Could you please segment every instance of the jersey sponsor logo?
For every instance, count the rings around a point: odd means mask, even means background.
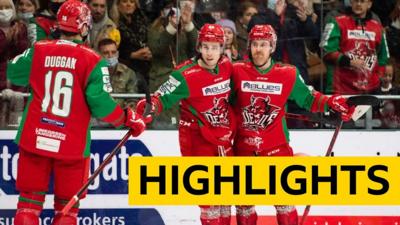
[[[281,108],[275,105],[270,104],[271,100],[269,96],[265,98],[261,97],[255,97],[252,95],[250,99],[250,105],[244,107],[242,112],[243,124],[242,124],[245,129],[254,130],[262,129],[266,129],[269,125],[273,123],[275,119],[278,115],[281,109]]]
[[[46,56],[45,58],[44,67],[58,67],[62,68],[75,69],[75,64],[76,66],[77,59],[72,57],[58,56]]]
[[[371,41],[375,41],[376,35],[375,33],[370,31],[356,30],[349,30],[348,29],[347,34],[348,39],[363,40]]]
[[[103,75],[109,75],[109,71],[108,67],[101,67],[101,71]]]
[[[161,94],[161,96],[172,93],[181,83],[181,82],[176,79],[172,76],[169,76],[169,80],[165,82],[165,83],[160,86],[157,92]]]
[[[230,80],[225,80],[225,81],[202,88],[203,95],[206,96],[211,96],[221,94],[223,94],[229,91],[230,91]]]
[[[57,126],[58,127],[63,127],[61,128],[65,127],[65,123],[63,122],[48,118],[44,117],[42,117],[41,120],[42,123],[44,123]]]
[[[229,127],[229,121],[228,117],[229,109],[229,104],[227,100],[227,95],[226,97],[216,98],[215,96],[213,103],[214,103],[213,107],[206,111],[202,113],[207,120],[212,126],[217,127]]]
[[[191,69],[184,71],[184,74],[187,75],[192,73],[199,72],[202,70],[198,68],[194,68],[192,69]]]
[[[48,138],[53,138],[61,140],[65,140],[66,139],[66,135],[63,133],[46,129],[40,128],[36,128],[35,131],[36,135],[41,136],[50,137]]]
[[[58,152],[60,148],[60,140],[52,139],[53,138],[48,138],[41,136],[37,136],[36,139],[36,148],[39,149],[52,152]]]
[[[108,67],[101,67],[101,71],[103,75],[102,79],[103,83],[103,90],[108,93],[111,93],[113,90],[110,79]]]
[[[280,95],[282,92],[282,84],[278,83],[267,82],[257,81],[242,81],[241,86],[242,91],[245,92],[262,93],[269,94]]]

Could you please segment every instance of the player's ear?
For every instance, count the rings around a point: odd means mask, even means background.
[[[89,33],[89,28],[87,24],[83,24],[81,31],[81,35],[84,39]]]

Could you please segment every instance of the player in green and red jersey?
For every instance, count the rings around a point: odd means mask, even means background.
[[[229,156],[233,155],[232,148],[232,140],[234,136],[234,129],[235,123],[233,119],[233,113],[228,102],[228,98],[230,94],[230,81],[232,70],[232,66],[228,58],[223,56],[224,38],[224,32],[221,26],[216,24],[206,24],[199,30],[197,48],[200,55],[184,62],[173,71],[168,81],[161,85],[152,100],[154,110],[158,115],[162,110],[166,110],[179,102],[180,106],[179,138],[181,153],[184,156]],[[200,206],[201,210],[201,223],[205,225],[230,225],[230,206]],[[137,113],[144,112],[145,101],[142,100],[137,103]]]
[[[289,144],[288,134],[285,117],[285,105],[289,99],[293,100],[300,106],[313,112],[323,112],[330,108],[341,113],[344,120],[349,120],[355,108],[349,108],[346,103],[346,99],[340,96],[327,97],[305,85],[296,67],[291,65],[276,63],[272,60],[271,55],[275,50],[277,39],[274,29],[269,25],[256,25],[251,29],[248,39],[249,60],[233,64],[232,87],[232,94],[231,99],[238,122],[237,132],[234,143],[234,151],[236,156],[293,156],[293,152]],[[276,206],[278,225],[298,225],[297,211],[294,206]],[[256,225],[257,215],[254,206],[237,206],[237,219],[238,225]]]
[[[7,77],[13,84],[21,86],[30,86],[31,92],[16,139],[20,149],[16,187],[20,193],[14,225],[38,225],[40,216],[48,187],[51,173],[54,174],[54,198],[55,216],[52,225],[67,224],[72,225],[77,224],[78,204],[66,216],[60,213],[65,204],[81,187],[86,181],[89,173],[90,153],[90,120],[91,116],[97,117],[118,127],[124,127],[131,128],[131,135],[138,136],[145,128],[145,123],[140,115],[129,109],[124,110],[114,102],[109,93],[111,89],[107,64],[97,53],[81,44],[83,37],[87,35],[91,19],[90,10],[85,4],[75,0],[69,0],[62,5],[57,15],[58,25],[62,35],[60,40],[37,42],[34,46],[15,58],[8,64]]]

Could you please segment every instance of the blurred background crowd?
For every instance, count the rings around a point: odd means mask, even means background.
[[[255,24],[271,24],[278,33],[278,45],[273,57],[274,61],[296,65],[301,74],[304,82],[327,94],[341,94],[346,95],[369,94],[381,96],[381,105],[370,112],[370,116],[350,125],[349,128],[390,129],[400,129],[400,99],[399,95],[400,75],[400,0],[245,0],[86,0],[92,12],[93,25],[85,43],[105,58],[109,66],[111,82],[114,94],[128,94],[113,97],[124,107],[132,107],[148,87],[152,93],[168,79],[169,75],[176,65],[194,56],[198,29],[206,23],[217,23],[224,27],[226,42],[224,54],[233,62],[247,59],[247,33]],[[0,129],[15,129],[20,121],[30,90],[10,85],[6,78],[7,62],[38,41],[46,39],[56,39],[59,35],[56,28],[55,16],[63,0],[0,0]],[[166,111],[152,123],[152,129],[176,129],[178,121],[178,106],[170,110]],[[288,128],[324,128],[324,124],[294,120],[288,120]],[[302,110],[289,103],[287,111],[304,115]],[[107,126],[94,119],[92,125],[99,127]]]

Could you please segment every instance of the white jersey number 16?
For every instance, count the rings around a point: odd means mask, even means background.
[[[59,71],[55,74],[55,78],[53,80],[53,71],[49,71],[45,76],[45,95],[42,101],[42,111],[47,112],[51,99],[52,101],[51,113],[55,115],[63,117],[67,117],[70,112],[72,92],[73,79],[73,75],[69,72],[65,71]],[[52,86],[52,93],[50,93]]]

